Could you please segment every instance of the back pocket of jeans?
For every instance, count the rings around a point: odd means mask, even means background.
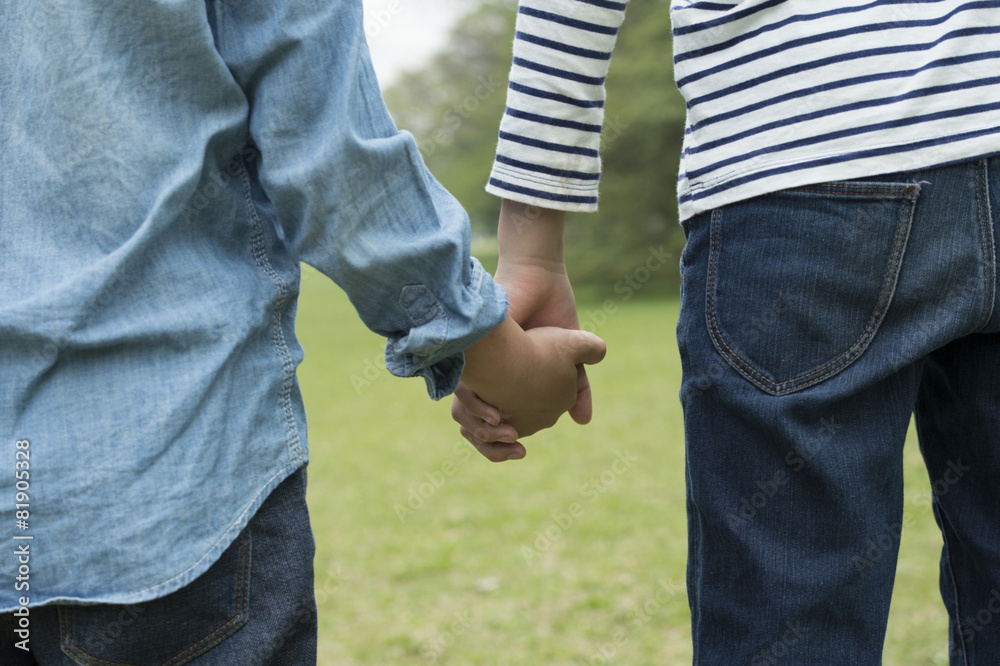
[[[58,606],[62,650],[78,663],[93,666],[109,666],[148,665],[177,666],[191,661],[230,636],[247,622],[251,538],[249,528],[245,528],[209,569],[189,585],[163,597],[134,605]]]
[[[707,294],[707,316],[710,335],[717,350],[733,368],[761,390],[776,396],[806,389],[838,374],[861,356],[873,340],[885,316],[894,293],[920,188],[917,184],[858,181],[830,183],[783,191],[717,209],[711,216],[711,246]]]

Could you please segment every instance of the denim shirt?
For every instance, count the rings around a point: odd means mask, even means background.
[[[32,606],[55,602],[133,603],[165,595],[201,575],[231,542],[272,488],[307,460],[306,420],[294,370],[304,356],[293,330],[301,260],[315,267],[344,288],[367,326],[388,338],[385,363],[396,376],[423,376],[434,399],[452,392],[463,369],[463,351],[504,319],[507,297],[469,254],[469,222],[461,206],[428,174],[411,135],[397,131],[382,102],[365,44],[360,0],[53,0],[6,3],[0,25],[0,307],[0,537],[0,613],[15,609],[24,595]],[[27,586],[15,591],[18,561],[11,552],[28,545]]]

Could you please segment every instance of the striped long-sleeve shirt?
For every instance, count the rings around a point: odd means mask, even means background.
[[[676,82],[687,103],[688,116],[678,193],[682,220],[723,205],[786,188],[821,182],[907,171],[1000,154],[1000,0],[842,0],[833,6],[813,0],[745,0],[738,2],[672,1]],[[575,145],[583,145],[584,135],[580,132]]]
[[[604,84],[619,27],[624,17],[626,3],[607,0],[522,0],[519,7],[506,111],[501,124],[497,152],[487,191],[499,196],[549,208],[580,211],[592,211],[597,209],[600,171],[599,145],[604,114]]]

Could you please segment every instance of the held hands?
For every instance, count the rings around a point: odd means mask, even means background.
[[[558,418],[577,402],[579,365],[601,362],[606,352],[605,342],[589,332],[551,327],[542,327],[525,331],[509,317],[482,340],[466,350],[466,364],[457,396],[462,394],[480,416],[468,421],[462,411],[463,402],[457,397],[452,410],[453,417],[463,425],[462,432],[484,456],[495,462],[523,457],[526,451],[515,439],[554,425]],[[485,431],[480,424],[490,424],[493,430]]]
[[[593,335],[579,331],[574,294],[565,267],[563,249],[564,213],[504,200],[501,212],[498,231],[500,259],[495,278],[507,291],[510,303],[508,314],[536,344],[554,343],[563,338],[600,342],[600,355],[576,362],[573,400],[560,396],[562,409],[548,425],[526,428],[526,422],[518,420],[512,403],[493,403],[493,398],[471,387],[464,376],[453,401],[452,416],[461,426],[461,432],[485,457],[496,462],[524,457],[525,451],[517,439],[554,424],[560,413],[567,410],[575,422],[583,424],[591,421],[592,401],[589,382],[582,363],[596,363],[604,356],[604,344]],[[503,406],[503,414],[493,405]]]

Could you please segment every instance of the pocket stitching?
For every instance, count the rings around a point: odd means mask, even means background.
[[[983,313],[977,330],[984,328],[990,320],[994,311],[996,276],[996,261],[991,262],[990,258],[995,256],[995,247],[990,216],[990,204],[988,198],[989,187],[988,172],[988,164],[986,160],[982,160],[977,172],[976,194],[977,206],[977,215],[980,225],[980,238],[982,247],[985,284],[983,304]]]
[[[241,540],[238,587],[241,591],[236,614],[225,624],[218,628],[213,632],[166,662],[163,666],[178,666],[189,661],[217,645],[246,623],[247,617],[249,586],[248,580],[249,576],[251,536],[249,524],[246,528],[246,538]],[[220,632],[224,632],[209,644],[201,645]],[[193,653],[186,654],[200,645],[202,647]]]
[[[120,662],[112,662],[92,656],[82,651],[71,642],[66,642],[61,646],[67,652],[71,651],[74,653],[68,655],[75,660],[86,660],[92,663],[96,662],[113,666],[133,666]],[[72,610],[70,609],[64,613],[62,607],[57,608],[60,624],[60,628],[65,636],[71,635],[72,629]]]
[[[715,297],[721,230],[722,208],[717,209],[712,213],[709,273],[707,288],[707,313],[709,333],[715,347],[732,367],[754,385],[768,393],[778,396],[805,389],[817,384],[845,369],[866,351],[886,314],[895,292],[902,259],[907,243],[919,186],[914,185],[906,188],[900,198],[911,205],[901,207],[889,265],[875,307],[858,339],[839,356],[819,367],[782,382],[776,382],[738,355],[726,342],[718,322]],[[845,194],[849,194],[847,186],[838,189]],[[888,192],[893,190],[887,187],[881,187]],[[825,374],[813,376],[825,370]],[[825,194],[833,194],[828,189]]]

